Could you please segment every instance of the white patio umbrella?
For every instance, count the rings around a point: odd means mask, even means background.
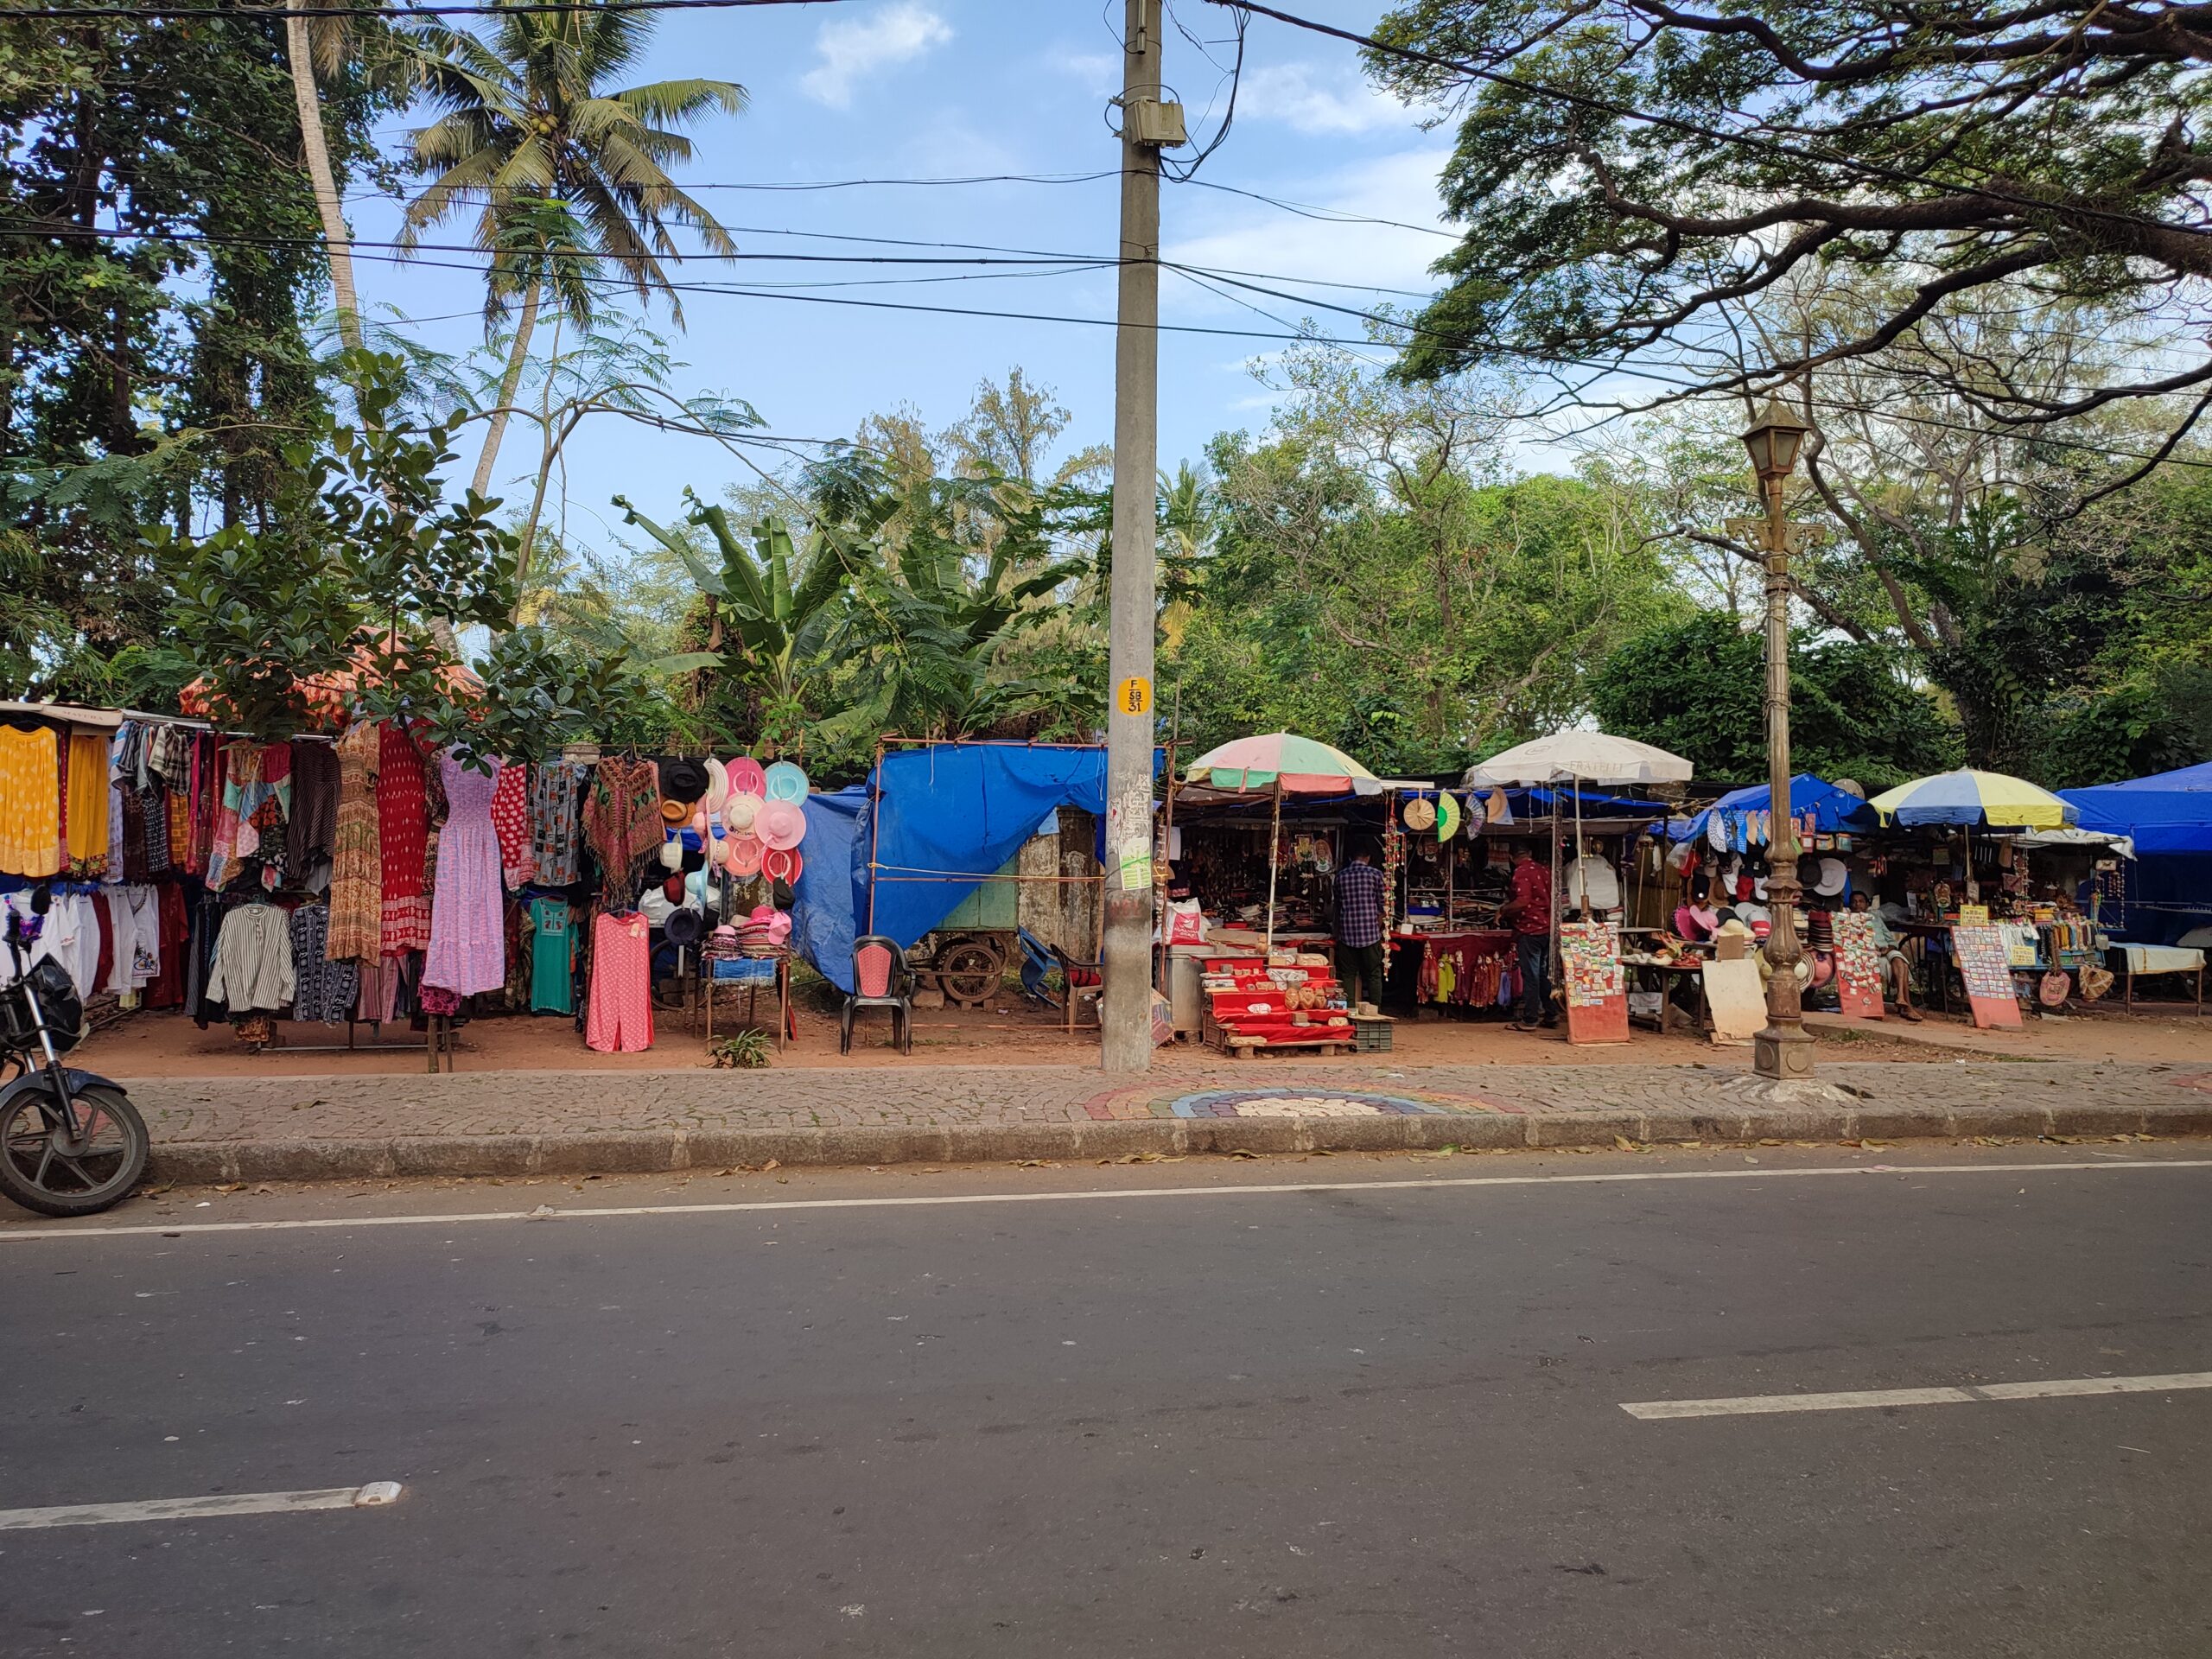
[[[1649,744],[1593,730],[1569,729],[1525,742],[1467,769],[1462,785],[1470,788],[1529,787],[1567,782],[1574,795],[1576,864],[1580,872],[1585,855],[1579,790],[1583,782],[1614,786],[1689,781],[1694,771],[1691,761]],[[1588,911],[1586,887],[1579,907]],[[1555,800],[1552,817],[1557,822]]]

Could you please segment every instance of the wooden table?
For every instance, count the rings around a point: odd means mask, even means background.
[[[773,960],[774,976],[736,980],[718,980],[711,976],[712,962],[702,962],[700,981],[700,1001],[703,1010],[705,1039],[710,1042],[713,1039],[715,992],[718,987],[734,990],[741,987],[749,991],[746,1025],[756,1024],[757,993],[762,983],[773,983],[777,995],[777,1048],[782,1053],[787,1037],[796,1039],[795,1021],[789,993],[791,960],[788,955]],[[767,961],[764,958],[741,958],[749,961]]]

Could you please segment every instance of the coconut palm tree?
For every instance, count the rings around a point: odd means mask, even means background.
[[[310,0],[289,0],[285,35],[289,70],[300,124],[304,156],[324,233],[339,335],[345,348],[360,350],[364,342],[350,250],[350,232],[345,222],[324,123],[319,79],[334,75],[350,61],[358,61],[371,72],[372,83],[389,91],[403,85],[409,73],[409,60],[395,49],[392,32],[367,11],[357,17],[333,15],[320,6],[318,16],[303,16]]]
[[[590,7],[559,12],[503,11],[484,35],[438,26],[423,31],[429,101],[439,118],[411,135],[416,165],[435,175],[408,207],[402,246],[418,246],[424,232],[468,207],[478,209],[473,239],[488,254],[486,321],[515,319],[498,402],[492,410],[473,486],[486,493],[541,308],[548,299],[586,327],[593,279],[607,270],[645,300],[663,292],[678,324],[683,317],[664,263],[681,260],[670,226],[689,226],[711,253],[734,252],[734,243],[709,212],[672,182],[664,166],[690,158],[693,144],[677,129],[715,111],[741,111],[748,96],[736,83],[701,79],[664,80],[613,92],[607,86],[641,58],[652,28],[649,14]]]

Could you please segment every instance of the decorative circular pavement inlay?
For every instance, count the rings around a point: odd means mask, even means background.
[[[1248,1089],[1205,1091],[1181,1096],[1173,1103],[1173,1116],[1188,1118],[1320,1118],[1393,1115],[1436,1114],[1440,1108],[1413,1100],[1380,1094],[1303,1091],[1283,1089]]]

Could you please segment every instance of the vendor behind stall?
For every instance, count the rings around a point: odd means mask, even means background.
[[[1382,873],[1376,867],[1371,849],[1361,844],[1351,852],[1350,862],[1335,875],[1335,937],[1342,950],[1341,970],[1355,1007],[1364,1014],[1379,1010],[1386,977],[1385,954],[1382,945],[1386,884]]]

